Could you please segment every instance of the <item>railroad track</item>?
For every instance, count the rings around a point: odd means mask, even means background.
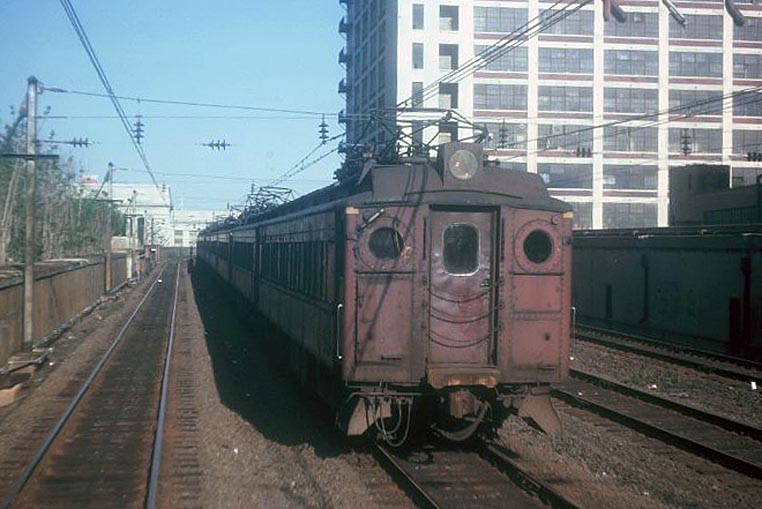
[[[552,391],[553,396],[575,407],[590,411],[644,434],[757,479],[762,479],[762,430],[752,425],[699,409],[668,398],[658,396],[595,374],[579,370],[571,369],[572,378]]]
[[[167,389],[178,299],[179,264],[175,267],[162,267],[146,293],[34,454],[19,475],[0,505],[2,509],[13,507],[99,507],[155,507],[162,448]]]
[[[664,361],[705,372],[715,374],[736,380],[748,381],[753,380],[762,380],[762,363],[750,360],[709,351],[668,343],[651,338],[608,330],[585,325],[579,326],[575,332],[576,339],[643,356]]]
[[[396,481],[405,487],[407,492],[418,506],[438,509],[455,508],[554,508],[577,509],[578,505],[566,498],[551,486],[534,478],[510,457],[510,453],[499,445],[485,442],[467,449],[455,448],[450,445],[424,446],[416,449],[404,451],[389,448],[377,443],[374,452],[377,458]]]

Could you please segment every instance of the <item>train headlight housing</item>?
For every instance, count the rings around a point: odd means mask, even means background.
[[[456,151],[449,157],[448,165],[450,173],[456,178],[460,180],[468,180],[475,176],[478,170],[479,163],[476,157],[470,150],[461,149]]]

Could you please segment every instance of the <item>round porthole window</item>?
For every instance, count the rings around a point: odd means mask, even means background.
[[[553,244],[551,238],[545,231],[537,229],[531,232],[524,241],[523,248],[526,257],[532,262],[538,264],[547,261],[551,256],[553,249]]]
[[[389,227],[381,227],[372,232],[369,239],[369,246],[370,250],[375,257],[381,260],[389,260],[398,258],[402,251],[404,246],[402,237],[396,229]]]

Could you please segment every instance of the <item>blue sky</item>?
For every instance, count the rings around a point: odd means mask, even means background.
[[[197,0],[71,0],[116,93],[125,96],[326,112],[331,136],[341,133],[334,114],[343,107],[343,99],[335,92],[343,71],[336,60],[343,41],[336,29],[343,11],[337,0],[306,0],[201,2]],[[317,144],[319,117],[291,116],[223,109],[161,105],[121,101],[127,115],[146,115],[144,147],[158,180],[171,186],[175,204],[184,208],[221,209],[228,203],[240,202],[247,193],[251,179],[261,186],[284,172]],[[0,76],[0,125],[11,122],[10,108],[22,102],[28,77],[33,74],[46,86],[80,91],[103,92],[102,87],[58,0],[1,0],[0,5],[0,50],[2,69]],[[40,95],[40,111],[50,106],[50,115],[69,118],[46,120],[38,132],[41,139],[54,130],[56,139],[88,138],[99,143],[86,149],[61,146],[61,157],[73,156],[87,173],[103,176],[108,162],[132,170],[117,173],[117,182],[150,182],[108,99],[47,92]],[[285,184],[302,193],[329,183],[340,159],[334,155]],[[198,144],[221,138],[235,146],[224,152],[213,151]],[[179,176],[168,173],[185,173],[241,178],[237,180]],[[150,118],[154,116],[223,116],[228,118]],[[84,116],[106,116],[115,118],[73,118]]]

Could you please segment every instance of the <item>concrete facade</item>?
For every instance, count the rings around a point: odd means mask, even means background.
[[[113,183],[113,197],[119,210],[127,217],[127,227],[126,236],[128,244],[127,248],[140,248],[147,244],[156,244],[167,247],[195,247],[197,233],[216,219],[228,216],[227,212],[202,210],[174,210],[170,187],[166,185],[157,187],[152,184],[120,183]],[[108,199],[109,185],[101,186],[96,177],[88,177],[80,183],[87,194],[95,195],[100,188],[99,199]]]
[[[762,86],[762,4],[736,0],[737,8],[746,19],[743,28],[735,23],[724,1],[673,2],[688,22],[682,28],[665,3],[656,0],[620,1],[628,21],[604,20],[604,2],[593,2],[554,26],[522,42],[496,60],[414,101],[417,92],[464,64],[554,5],[546,0],[341,0],[348,12],[339,25],[348,42],[339,56],[348,73],[338,88],[348,99],[340,118],[347,126],[349,144],[380,142],[390,136],[381,129],[366,126],[371,111],[385,111],[410,136],[418,128],[410,122],[436,121],[443,113],[431,109],[452,107],[469,121],[487,127],[492,137],[486,142],[490,155],[516,169],[541,173],[554,195],[573,204],[578,228],[666,227],[669,217],[669,172],[686,164],[709,163],[731,166],[730,184],[748,183],[760,169],[760,162],[747,161],[747,152],[762,152],[762,92],[749,88]],[[422,129],[420,139],[447,141],[436,124]],[[453,134],[460,139],[471,137],[474,131],[461,122]],[[405,100],[406,110],[393,112]]]

